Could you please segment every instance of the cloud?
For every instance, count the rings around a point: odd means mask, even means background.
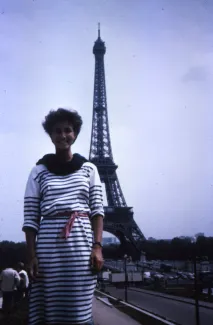
[[[190,67],[187,72],[183,75],[182,80],[182,81],[186,83],[191,82],[200,82],[208,80],[210,76],[210,70],[205,66],[193,66],[195,67]]]

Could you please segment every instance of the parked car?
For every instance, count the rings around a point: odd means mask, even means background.
[[[175,278],[175,276],[168,276],[167,279],[170,280],[174,280]]]
[[[188,278],[188,279],[193,280],[194,280],[195,276],[193,273],[189,273],[187,274]]]
[[[156,272],[153,272],[152,275],[153,278],[163,279],[164,277],[164,275],[160,273]]]

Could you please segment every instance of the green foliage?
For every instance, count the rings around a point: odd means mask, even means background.
[[[0,243],[0,270],[1,270],[9,266],[14,267],[15,267],[17,263],[21,261],[24,263],[26,263],[26,244],[24,243],[15,243],[11,241],[3,241],[1,242]]]
[[[190,238],[181,239],[179,238],[174,238],[170,241],[167,240],[145,241],[142,246],[143,251],[146,252],[147,259],[152,260],[184,260],[186,261],[190,259],[194,256],[196,249],[196,255],[201,256],[206,256],[208,259],[213,260],[213,249],[212,251],[213,243],[213,237],[206,237],[202,236],[197,238],[196,248],[194,243],[191,243]],[[131,254],[131,247],[129,247],[129,252],[127,252],[128,248],[125,248],[119,245],[111,245],[104,247],[103,253],[105,258],[117,259],[121,259],[126,254],[131,256],[135,256],[133,252]]]
[[[190,260],[195,253],[195,244],[191,243],[190,239],[173,238],[171,241],[162,240],[150,241],[145,241],[142,246],[143,251],[146,252],[147,259],[172,260]],[[9,266],[16,267],[17,262],[21,261],[26,264],[26,244],[22,242],[23,243],[15,243],[11,241],[2,241],[0,244],[0,271],[5,268]],[[112,244],[103,248],[103,254],[105,259],[113,259],[117,260],[122,259],[125,254],[132,256],[133,260],[137,260],[138,258],[135,253],[135,249],[131,245],[127,246]],[[204,257],[205,255],[206,259],[213,260],[213,237],[207,237],[201,236],[197,238],[196,249],[196,255]]]

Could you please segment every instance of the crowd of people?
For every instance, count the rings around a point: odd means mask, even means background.
[[[9,266],[2,271],[0,275],[0,287],[2,295],[2,311],[4,315],[9,315],[12,311],[22,300],[23,299],[28,296],[29,284],[29,280],[27,272],[25,271],[25,267],[23,263],[21,262],[20,261],[14,269],[12,266]]]

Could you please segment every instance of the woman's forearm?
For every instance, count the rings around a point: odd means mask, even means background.
[[[92,218],[92,226],[94,234],[94,241],[96,242],[100,242],[100,243],[102,242],[103,228],[103,217],[101,215],[97,215]]]
[[[36,236],[36,232],[33,230],[30,229],[28,230],[29,229],[25,230],[25,234],[27,247],[27,256],[28,260],[30,260],[35,257],[36,253],[35,250]]]

